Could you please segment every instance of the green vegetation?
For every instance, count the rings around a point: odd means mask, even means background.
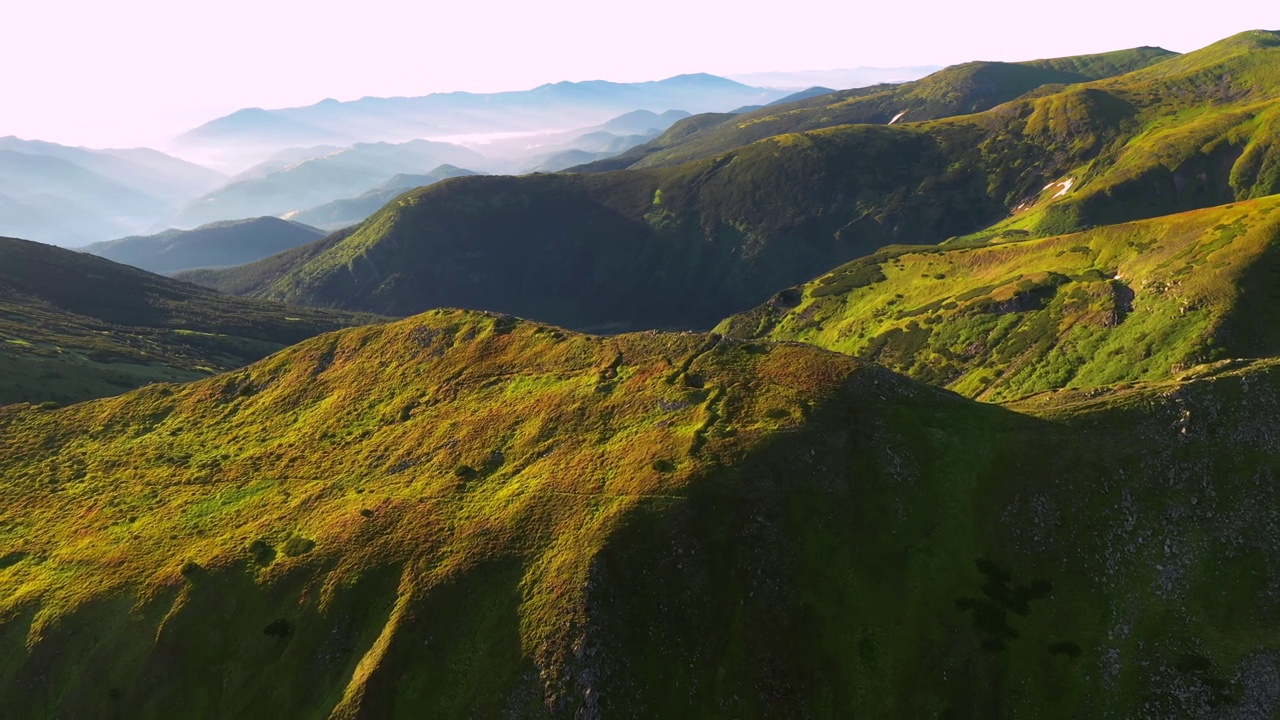
[[[1057,87],[1125,74],[1176,56],[1160,48],[1138,48],[1110,53],[1017,63],[973,62],[947,68],[917,81],[842,91],[782,105],[775,105],[740,115],[701,115],[686,119],[655,140],[613,158],[574,169],[585,173],[628,168],[663,167],[713,156],[768,137],[851,124],[887,124],[892,121],[917,122],[985,111],[1045,86]]]
[[[212,286],[288,303],[400,315],[446,306],[507,312],[581,330],[608,331],[643,328],[709,328],[724,317],[761,303],[778,291],[889,244],[935,244],[956,236],[976,242],[1016,234],[1042,237],[1280,193],[1280,145],[1274,143],[1280,88],[1273,34],[1248,34],[1113,78],[1045,87],[981,113],[896,125],[848,125],[769,137],[713,157],[672,167],[593,174],[454,179],[402,196],[345,237],[201,279]],[[1007,77],[1068,71],[1018,65],[995,70],[963,67],[913,86],[912,92],[952,97],[950,78],[970,77],[975,88],[1028,87]],[[1145,51],[1134,56],[1137,67],[1159,55]]]
[[[208,287],[267,299],[412,316],[395,322],[321,332],[378,318],[236,298],[56,248],[0,239],[0,403],[0,437],[0,699],[13,717],[1278,717],[1280,508],[1280,112],[1280,34],[1253,31],[1181,57],[1153,49],[1017,64],[970,63],[906,86],[839,95],[851,113],[909,99],[928,121],[842,125],[779,133],[777,122],[823,122],[816,98],[754,115],[688,118],[665,137],[690,149],[736,122],[770,135],[680,165],[602,173],[454,178],[400,196],[359,226],[246,266],[183,275]],[[716,333],[651,331],[714,325]]]
[[[1170,379],[1197,365],[1229,357],[1280,355],[1274,324],[1276,302],[1264,285],[1276,273],[1280,234],[1280,195],[1269,198],[1045,239],[1027,239],[1014,234],[997,243],[977,246],[897,247],[851,263],[722,324],[718,330],[735,336],[773,340],[797,340],[874,360],[907,375],[975,398],[997,402],[1062,387],[1094,387],[1129,381]],[[1241,305],[1242,295],[1252,298],[1248,310]]]
[[[476,713],[566,717],[581,713],[707,716],[738,714],[1006,715],[1163,712],[1178,716],[1249,702],[1276,632],[1247,618],[1273,615],[1280,600],[1258,571],[1280,560],[1267,528],[1277,489],[1253,479],[1276,472],[1280,441],[1271,429],[1279,367],[1270,363],[1078,401],[1050,402],[1034,416],[968,402],[841,355],[798,344],[768,345],[658,332],[598,339],[500,316],[441,311],[389,325],[353,329],[312,339],[242,370],[183,386],[154,387],[50,412],[15,405],[0,411],[0,588],[0,686],[24,690],[4,697],[17,716],[300,716],[464,716]]]
[[[154,382],[182,382],[245,365],[295,342],[323,332],[377,320],[375,316],[287,307],[278,304],[222,295],[88,255],[37,243],[0,238],[0,403],[52,401],[67,404],[115,394]]]

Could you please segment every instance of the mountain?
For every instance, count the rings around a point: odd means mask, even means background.
[[[871,360],[908,375],[984,401],[1003,402],[1059,388],[1084,388],[1174,378],[1200,365],[1229,358],[1280,356],[1276,297],[1271,285],[1280,268],[1280,194],[1267,198],[1043,239],[1028,239],[1025,233],[1012,233],[993,243],[889,248],[850,263],[801,286],[781,292],[768,303],[726,321],[717,330],[736,337],[803,342]]]
[[[326,100],[311,106],[276,110],[247,109],[210,122],[179,137],[175,146],[181,154],[214,155],[231,162],[258,161],[272,151],[294,146],[325,144],[346,146],[356,143],[399,142],[420,138],[493,133],[544,132],[596,125],[622,113],[640,110],[659,112],[678,107],[694,112],[721,111],[746,104],[766,102],[787,93],[756,88],[706,74],[692,74],[652,82],[616,83],[601,81],[553,83],[525,91],[484,94],[458,92],[433,94],[421,97],[369,98],[346,102]]]
[[[81,251],[156,273],[169,274],[189,269],[240,265],[258,260],[315,240],[324,235],[323,231],[305,224],[268,217],[213,223],[188,231],[172,229],[157,235],[128,237],[86,246]]]
[[[791,103],[831,94],[837,92],[834,89],[820,86],[815,86],[797,92],[770,103],[769,106],[787,105]]]
[[[33,237],[57,244],[73,246],[147,229],[164,220],[182,203],[220,184],[224,178],[211,170],[147,149],[117,150],[92,150],[6,137],[0,139],[0,226],[0,233]]]
[[[1115,78],[1044,89],[987,111],[928,122],[887,125],[857,124],[775,136],[709,158],[672,167],[576,175],[461,179],[404,195],[343,240],[320,252],[272,266],[272,273],[237,269],[237,277],[254,276],[254,296],[286,302],[397,315],[448,305],[506,312],[578,329],[709,328],[724,317],[762,303],[775,293],[891,243],[934,244],[955,236],[992,237],[1009,231],[1046,236],[1206,207],[1280,192],[1275,124],[1280,88],[1271,33],[1231,40]],[[697,123],[691,117],[674,125],[668,134]]]
[[[1159,48],[1146,47],[1117,52],[1019,63],[972,62],[946,68],[919,80],[898,85],[880,85],[798,98],[789,103],[776,104],[703,127],[699,132],[662,136],[626,155],[628,167],[658,167],[708,157],[754,141],[785,133],[809,131],[853,123],[886,124],[923,121],[984,111],[1045,86],[1072,84],[1120,75],[1172,58],[1175,54]],[[615,161],[598,167],[586,166],[583,171],[621,169]]]
[[[641,134],[621,136],[605,131],[598,131],[585,134],[576,138],[560,150],[535,156],[527,162],[535,163],[528,171],[532,172],[556,172],[586,163],[613,157],[656,137],[661,131],[654,129]]]
[[[445,164],[425,174],[399,174],[354,198],[333,201],[289,216],[290,220],[328,230],[335,230],[360,223],[396,197],[411,189],[428,186],[449,178],[476,175],[473,171]]]
[[[323,145],[308,147],[291,147],[276,152],[261,162],[231,177],[227,184],[249,180],[255,180],[263,178],[273,173],[309,160],[320,158],[340,152],[347,149],[343,147]]]
[[[184,227],[231,219],[269,215],[277,216],[304,210],[336,200],[352,197],[372,189],[398,174],[425,173],[443,164],[483,167],[487,163],[482,156],[461,146],[420,140],[399,144],[382,143],[358,144],[350,148],[301,161],[261,175],[238,180],[188,203],[177,216],[175,224]]]
[[[884,68],[862,67],[841,69],[780,72],[760,72],[728,75],[729,78],[748,85],[793,90],[821,86],[845,89],[890,83],[901,83],[916,80],[942,69],[940,66],[914,66],[912,67]]]
[[[549,134],[523,139],[524,142],[490,143],[484,147],[490,157],[501,157],[515,162],[522,175],[531,172],[557,172],[566,168],[612,157],[652,140],[676,123],[691,116],[685,111],[671,110],[660,114],[647,111],[637,111],[622,115],[598,126],[561,133]]]
[[[68,403],[115,394],[154,382],[186,381],[246,365],[288,345],[323,332],[377,320],[373,317],[292,307],[219,294],[86,254],[22,240],[0,238],[0,367],[0,405],[22,401]]]
[[[661,113],[657,113],[646,110],[636,110],[616,117],[600,125],[597,130],[607,132],[616,135],[625,135],[640,134],[655,130],[663,131],[678,121],[691,116],[691,113],[681,110],[669,110]]]
[[[0,149],[33,156],[59,159],[150,197],[172,204],[184,202],[225,182],[225,176],[213,170],[146,148],[97,150],[66,146],[47,142],[21,139],[10,136],[0,138]]]
[[[978,404],[807,345],[735,342],[706,335],[647,333],[600,339],[502,316],[438,310],[409,320],[316,337],[242,370],[184,385],[160,385],[55,411],[15,405],[0,410],[0,523],[5,528],[0,613],[0,694],[15,717],[136,717],[645,716],[1043,716],[1047,707],[1066,716],[1269,717],[1277,712],[1274,615],[1280,600],[1271,570],[1280,560],[1274,525],[1280,452],[1276,361],[1260,362],[1186,381],[1103,389],[1092,397],[1048,397],[1014,408]]]
[[[231,295],[247,296],[260,291],[292,268],[328,251],[349,237],[357,230],[359,226],[350,226],[335,231],[318,241],[297,247],[253,263],[229,268],[189,270],[174,274],[175,279]]]

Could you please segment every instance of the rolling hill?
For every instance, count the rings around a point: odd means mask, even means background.
[[[169,274],[191,269],[240,265],[258,260],[313,241],[324,235],[321,230],[298,222],[269,217],[214,223],[188,231],[173,229],[155,235],[130,237],[89,245],[79,250],[156,273]]]
[[[1280,146],[1275,145],[1280,80],[1275,71],[1280,34],[1248,33],[1118,77],[1042,91],[981,113],[918,123],[843,126],[767,138],[711,158],[672,167],[596,174],[458,179],[404,195],[342,240],[318,251],[227,272],[236,282],[205,279],[216,288],[237,285],[260,298],[402,316],[444,305],[508,312],[577,329],[703,328],[843,263],[894,243],[933,244],[958,235],[977,240],[1011,232],[1045,236],[1207,207],[1280,192]]]
[[[90,255],[23,240],[0,238],[0,367],[0,404],[23,402],[71,403],[120,393],[149,383],[193,380],[245,365],[295,342],[327,331],[377,320],[368,316],[285,306],[219,294]]]
[[[1045,86],[1059,86],[1121,75],[1172,58],[1175,54],[1159,48],[1147,47],[1101,54],[1016,63],[994,62],[972,62],[949,67],[915,81],[894,85],[877,85],[809,97],[702,124],[695,133],[682,128],[607,162],[575,169],[579,171],[603,171],[634,167],[662,167],[712,156],[761,139],[787,133],[810,131],[853,123],[884,124],[923,121],[984,111]]]
[[[1274,615],[1280,595],[1270,569],[1280,561],[1274,518],[1280,437],[1275,431],[1277,365],[1270,360],[1185,382],[1133,386],[1084,398],[1046,398],[1023,412],[977,404],[841,355],[798,344],[743,343],[689,333],[589,337],[502,316],[438,310],[406,321],[316,337],[240,371],[181,386],[161,385],[52,412],[21,405],[0,409],[0,583],[0,687],[9,711],[21,716],[518,716],[525,717],[857,715],[1043,716],[1046,707],[1070,715],[1269,716],[1277,711]]]
[[[872,360],[913,377],[985,401],[1001,402],[1058,388],[1087,388],[1128,382],[1172,379],[1202,364],[1231,358],[1280,356],[1279,301],[1271,284],[1280,268],[1280,195],[1041,240],[1012,236],[986,245],[944,245],[927,248],[893,247],[852,262],[802,286],[783,291],[766,304],[724,322],[717,330],[737,337],[804,342]]]

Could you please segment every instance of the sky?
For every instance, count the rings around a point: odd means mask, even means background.
[[[6,32],[0,50],[0,134],[94,147],[164,146],[169,137],[245,106],[273,108],[308,105],[326,98],[417,95],[456,90],[483,92],[525,89],[560,80],[643,81],[698,71],[717,74],[950,64],[972,60],[1022,60],[1154,45],[1185,53],[1247,29],[1280,29],[1280,3],[1268,0],[1196,4],[1224,12],[1187,12],[1191,4],[1148,0],[1043,0],[836,2],[729,0],[647,0],[637,3],[579,0],[432,2],[400,0],[220,0],[214,3],[188,3],[171,0],[10,0],[4,9]]]

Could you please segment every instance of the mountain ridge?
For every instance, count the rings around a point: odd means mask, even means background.
[[[292,343],[331,330],[379,320],[373,316],[291,307],[220,294],[91,255],[25,240],[0,238],[0,359],[6,371],[0,375],[0,403],[29,402],[70,403],[117,394],[155,381],[189,381],[254,362]]]
[[[299,222],[270,217],[209,223],[191,230],[172,229],[153,235],[128,237],[88,245],[77,250],[160,274],[168,274],[199,268],[234,266],[249,263],[319,239],[325,232]]]
[[[799,344],[742,343],[703,335],[648,333],[596,339],[499,315],[438,311],[399,322],[314,338],[246,369],[186,386],[160,386],[53,412],[18,406],[0,409],[0,492],[10,551],[0,572],[28,590],[3,601],[1,674],[19,713],[95,715],[119,705],[147,715],[261,712],[339,716],[384,715],[406,708],[446,715],[475,711],[554,717],[632,711],[766,714],[781,708],[913,715],[940,708],[963,714],[1033,714],[1051,702],[1072,712],[1208,714],[1230,707],[1267,714],[1278,706],[1264,691],[1270,639],[1231,608],[1266,613],[1280,595],[1254,572],[1280,555],[1264,534],[1275,486],[1253,480],[1276,470],[1280,438],[1258,422],[1276,409],[1274,360],[1183,383],[1142,386],[1067,411],[1024,415],[970,402],[844,356]],[[1192,451],[1201,459],[1194,478],[1178,470]],[[67,564],[80,568],[80,583],[58,581]],[[893,681],[902,673],[931,679],[925,686]],[[1187,599],[1168,621],[1170,595]],[[1159,557],[1182,570],[1153,572]]]

